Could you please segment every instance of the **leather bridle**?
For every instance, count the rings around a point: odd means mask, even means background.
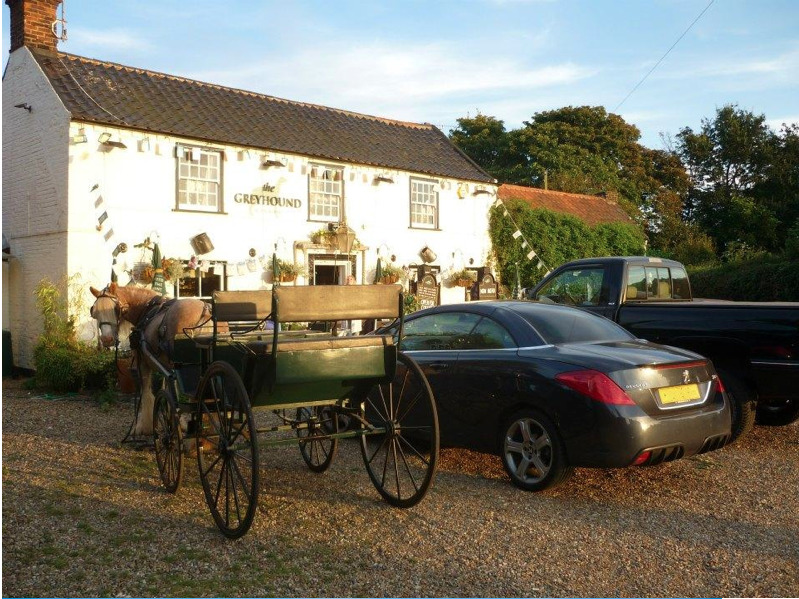
[[[109,294],[107,286],[96,299],[90,310],[90,315],[98,321],[98,328],[102,336],[103,326],[107,326],[112,327],[114,340],[118,345],[118,335],[119,327],[123,314],[123,308],[117,296]],[[96,315],[96,303],[102,298],[108,298],[113,302],[114,308],[115,322],[105,321],[100,321]]]

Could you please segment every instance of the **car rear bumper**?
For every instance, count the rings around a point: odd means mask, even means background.
[[[731,421],[730,410],[726,403],[715,401],[705,408],[653,418],[636,407],[597,408],[595,426],[591,432],[569,439],[564,439],[568,458],[571,465],[579,467],[624,467],[632,465],[644,452],[651,452],[649,457],[640,465],[652,465],[722,448],[729,440]]]

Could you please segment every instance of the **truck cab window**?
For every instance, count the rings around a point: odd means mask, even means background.
[[[578,306],[598,306],[600,302],[600,296],[604,279],[605,269],[600,267],[592,268],[571,269],[561,273],[554,278],[532,298],[545,303],[553,303]]]
[[[671,274],[673,289],[673,293],[672,297],[675,299],[684,299],[682,300],[692,299],[689,282],[687,274],[685,270],[674,266],[671,270]]]
[[[647,298],[647,278],[645,268],[640,266],[632,266],[628,268],[626,296],[627,301]]]

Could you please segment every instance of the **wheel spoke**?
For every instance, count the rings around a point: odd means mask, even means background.
[[[392,454],[394,466],[395,476],[397,491],[397,495],[398,499],[401,499],[401,490],[399,476],[399,467],[397,453],[397,443],[396,439],[392,439],[392,444],[391,442],[392,450]]]
[[[522,436],[524,443],[529,443],[531,439],[530,436],[529,422],[525,420],[519,422],[519,426]]]
[[[368,458],[367,462],[369,465],[373,461],[377,454],[380,450],[388,441],[388,437],[384,435],[382,442],[379,444],[373,453],[371,457]]]
[[[514,441],[510,438],[506,438],[505,446],[505,450],[516,454],[523,454],[523,447],[522,443]]]
[[[539,472],[541,477],[545,476],[548,472],[549,468],[542,460],[540,456],[534,453],[531,457],[531,461]]]
[[[399,437],[400,441],[406,445],[426,466],[430,463],[427,457],[416,449],[406,438],[400,435]],[[403,456],[404,458],[404,451]]]
[[[529,460],[524,457],[523,456],[517,465],[516,470],[516,475],[521,479],[526,478],[526,474],[530,464],[530,460]]]
[[[400,443],[397,443],[397,448],[401,457],[407,473],[410,479],[415,491],[418,491],[420,487],[416,482],[405,454]],[[402,439],[400,436],[400,440]]]
[[[545,434],[541,434],[534,442],[533,447],[538,451],[546,447],[550,446],[550,440]]]

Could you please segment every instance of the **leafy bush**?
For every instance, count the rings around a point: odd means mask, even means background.
[[[534,249],[545,265],[551,269],[571,260],[587,257],[617,255],[641,255],[645,248],[645,235],[636,225],[622,223],[602,224],[592,228],[576,217],[557,213],[544,209],[533,209],[523,201],[511,200],[491,211],[489,229],[501,281],[513,287],[516,280],[515,264],[519,265],[520,282],[523,287],[529,287],[540,281],[546,273],[545,268],[538,268],[538,258],[529,259],[526,254]],[[513,239],[514,221],[532,247],[522,248],[522,239]],[[504,209],[508,210],[513,220],[504,215]]]
[[[785,244],[785,254],[790,259],[799,259],[799,220],[798,218],[787,232]]]
[[[799,259],[789,259],[786,255],[784,259],[767,258],[746,262],[737,262],[714,266],[694,268],[689,269],[689,273],[694,297],[711,298],[744,301],[799,301]]]
[[[81,390],[100,391],[113,389],[116,381],[116,363],[114,353],[97,349],[77,340],[74,316],[69,316],[70,308],[65,298],[64,288],[75,284],[75,280],[68,280],[60,287],[45,279],[37,285],[35,292],[37,306],[43,317],[43,330],[34,348],[35,383],[37,387],[59,392],[77,391]]]

